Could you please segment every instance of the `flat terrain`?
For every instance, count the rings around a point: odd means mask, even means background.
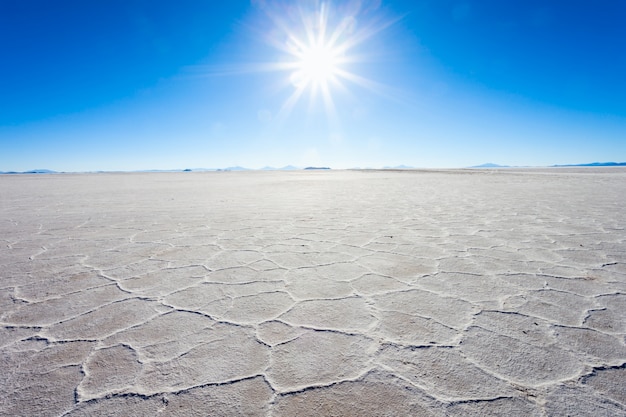
[[[626,169],[576,169],[242,172],[26,175],[0,175],[0,416],[447,416],[626,416]]]

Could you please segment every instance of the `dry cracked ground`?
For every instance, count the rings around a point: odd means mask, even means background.
[[[384,416],[625,416],[626,408],[626,170],[617,169],[523,170],[257,172],[43,175],[0,176],[0,416]]]

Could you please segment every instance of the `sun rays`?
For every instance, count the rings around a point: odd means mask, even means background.
[[[287,118],[304,96],[308,95],[310,108],[317,105],[320,99],[330,122],[337,123],[335,95],[339,93],[349,93],[346,83],[353,83],[372,90],[376,90],[376,83],[355,73],[354,65],[365,61],[363,54],[355,52],[358,46],[394,22],[384,22],[379,19],[364,19],[360,22],[365,6],[359,2],[352,3],[350,7],[338,8],[327,2],[309,2],[308,9],[302,2],[297,6],[273,4],[273,8],[265,4],[265,11],[273,26],[266,40],[283,55],[274,62],[263,66],[264,70],[268,69],[286,72],[288,81],[287,86],[293,90],[284,101],[277,115],[279,121]]]
[[[284,74],[268,93],[284,95],[282,101],[273,109],[262,109],[270,115],[262,119],[281,126],[304,100],[309,102],[306,114],[311,115],[321,110],[325,113],[331,128],[338,127],[341,107],[337,106],[339,96],[357,100],[356,94],[359,89],[364,89],[389,99],[396,100],[400,92],[365,76],[361,72],[368,64],[384,62],[381,56],[388,54],[381,42],[371,42],[380,32],[399,21],[399,17],[390,19],[382,9],[378,0],[359,0],[339,2],[312,0],[251,0],[259,13],[247,25],[256,44],[249,55],[260,59],[256,61],[240,62],[230,64],[194,66],[188,69],[188,74],[202,76],[239,76],[256,73],[277,73]]]

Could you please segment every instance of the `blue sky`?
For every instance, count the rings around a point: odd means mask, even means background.
[[[605,0],[587,1],[414,0],[286,1],[262,0],[205,1],[79,0],[0,0],[0,171],[46,168],[61,171],[121,170],[283,166],[321,165],[336,168],[393,166],[402,164],[420,167],[461,167],[490,162],[511,165],[541,165],[626,160],[626,2]],[[306,36],[306,29],[319,40],[320,51],[334,56],[321,77],[302,66],[313,45]],[[318,37],[321,26],[327,29],[323,38]],[[309,79],[300,81],[303,70]]]

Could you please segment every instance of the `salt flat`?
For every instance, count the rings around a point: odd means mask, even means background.
[[[626,169],[560,169],[388,171],[339,171],[83,174],[0,176],[0,416],[422,416],[506,416],[626,415]]]

